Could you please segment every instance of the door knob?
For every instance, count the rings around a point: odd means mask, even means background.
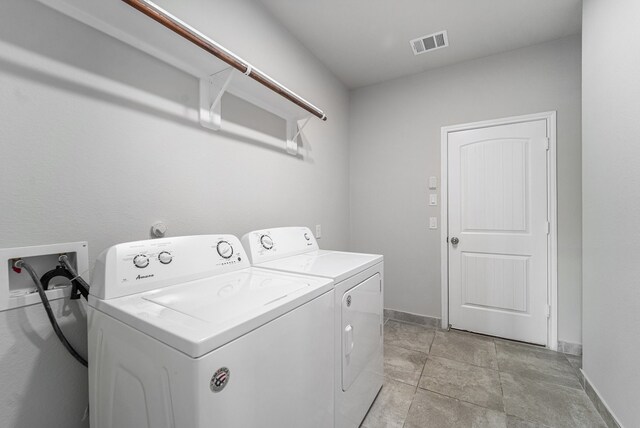
[[[459,239],[457,237],[453,237],[452,239],[451,237],[451,241],[452,245],[457,245],[459,243]]]

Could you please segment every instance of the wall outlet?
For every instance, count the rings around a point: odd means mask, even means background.
[[[437,217],[430,217],[429,220],[429,229],[437,229],[438,227],[437,221]]]
[[[315,237],[316,239],[320,239],[322,236],[322,229],[320,224],[317,224],[315,227]]]
[[[436,206],[438,205],[438,201],[437,194],[433,193],[429,195],[429,205],[432,206]]]

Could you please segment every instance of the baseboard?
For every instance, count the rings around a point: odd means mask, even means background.
[[[441,327],[441,319],[439,318],[420,315],[415,314],[391,309],[384,309],[384,317],[387,318],[399,321],[417,324],[430,327],[437,328]]]
[[[622,426],[612,412],[597,390],[593,385],[583,370],[581,369],[584,390],[598,412],[609,428],[621,428]]]
[[[580,344],[570,343],[571,342],[558,341],[558,352],[578,356],[582,356],[582,345]]]
[[[441,328],[441,318],[425,316],[401,311],[390,309],[384,309],[384,318],[393,319],[399,321],[417,324],[435,328]],[[558,341],[558,352],[578,356],[582,356],[582,345],[563,341]]]

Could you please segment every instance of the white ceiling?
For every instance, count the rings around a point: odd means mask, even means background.
[[[581,0],[259,0],[283,25],[325,64],[350,88],[354,88],[470,59],[482,57],[579,33],[581,28]],[[449,47],[417,56],[413,55],[409,40],[441,30],[448,30]]]

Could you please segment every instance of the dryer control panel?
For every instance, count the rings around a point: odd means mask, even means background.
[[[202,235],[148,240],[119,244],[107,249],[98,257],[92,278],[90,294],[101,299],[108,299],[160,288],[210,276],[231,272],[250,267],[249,260],[238,238],[232,235]]]
[[[253,231],[246,234],[242,237],[242,243],[249,256],[252,263],[256,264],[291,256],[317,250],[319,249],[316,239],[309,228],[305,227],[282,227],[280,228],[266,229]]]

